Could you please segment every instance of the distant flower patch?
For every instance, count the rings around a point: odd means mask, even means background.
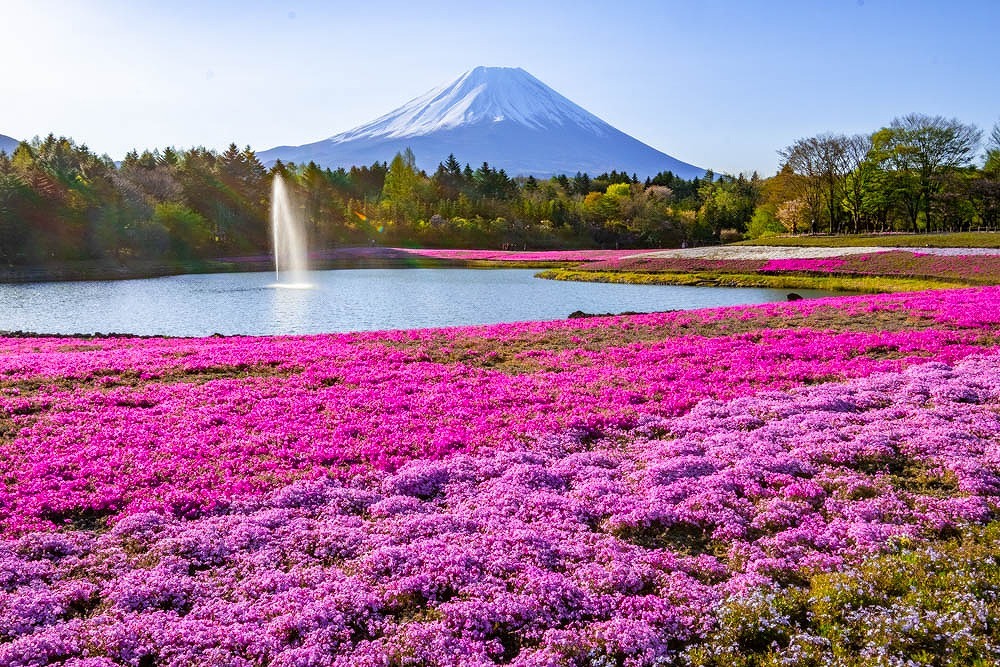
[[[533,251],[442,249],[401,249],[402,251],[415,256],[442,259],[523,262],[593,262],[624,257],[641,252],[634,249],[624,250],[581,250]]]
[[[765,272],[772,271],[778,272],[783,271],[804,271],[825,272],[836,273],[843,269],[847,261],[845,258],[817,258],[813,259],[775,259],[767,261],[760,270]]]
[[[886,276],[906,278],[938,278],[960,280],[975,284],[1000,284],[1000,255],[992,254],[948,255],[901,251],[886,251],[861,254],[848,254],[838,257],[813,258],[755,259],[711,259],[676,257],[642,257],[642,255],[611,258],[581,266],[581,270],[604,271],[660,272],[683,273],[700,272],[725,273],[811,273],[847,276]]]

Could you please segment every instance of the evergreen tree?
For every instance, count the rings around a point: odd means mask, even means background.
[[[462,174],[462,168],[460,164],[453,153],[450,153],[443,166],[447,174],[458,179]]]

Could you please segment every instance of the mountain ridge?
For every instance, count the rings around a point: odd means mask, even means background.
[[[0,134],[0,151],[5,152],[10,156],[20,143],[20,141],[12,137],[6,135]]]
[[[299,146],[279,146],[258,153],[266,165],[279,160],[300,163],[312,161],[324,167],[351,167],[391,160],[395,153],[411,148],[420,168],[431,171],[451,153],[464,163],[476,165],[485,162],[498,169],[503,168],[511,175],[549,176],[580,171],[595,174],[616,170],[648,176],[668,170],[684,178],[703,177],[705,170],[667,155],[620,131],[541,82],[522,68],[476,67],[446,85],[438,87],[369,122],[323,140]]]

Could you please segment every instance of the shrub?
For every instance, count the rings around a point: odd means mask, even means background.
[[[743,240],[744,236],[738,230],[731,228],[728,228],[720,230],[719,235],[720,241],[723,243],[731,243]]]

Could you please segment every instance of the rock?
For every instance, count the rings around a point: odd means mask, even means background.
[[[796,301],[804,299],[801,295],[793,292],[787,294],[787,301],[791,302],[792,301]]]
[[[637,311],[624,311],[616,313],[590,313],[578,310],[568,314],[568,319],[590,318],[597,317],[609,317],[622,316],[641,315],[648,314],[647,312]],[[674,312],[670,310],[662,311],[663,312]]]

